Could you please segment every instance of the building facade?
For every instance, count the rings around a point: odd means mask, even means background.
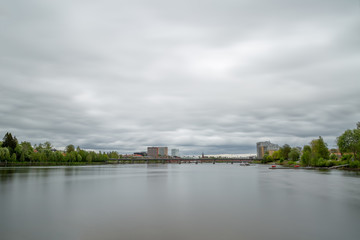
[[[148,147],[147,150],[147,155],[151,157],[156,158],[159,156],[159,148],[157,147]]]
[[[278,144],[274,144],[269,141],[264,141],[266,142],[260,142],[256,143],[257,153],[257,158],[259,159],[263,159],[265,153],[267,152],[271,153],[270,152],[274,153],[272,152],[276,151],[280,149],[280,146]]]
[[[174,157],[180,157],[179,150],[180,149],[171,149],[171,156]]]
[[[168,156],[168,147],[158,147],[159,151],[159,156],[165,157]]]
[[[168,147],[148,147],[147,150],[147,155],[151,157],[156,158],[160,156],[163,157],[167,157],[168,155]]]

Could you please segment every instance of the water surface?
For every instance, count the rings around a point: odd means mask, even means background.
[[[221,239],[254,240],[258,239],[277,240],[281,239],[304,240],[359,239],[360,199],[360,176],[357,172],[300,170],[271,170],[264,166],[254,166],[246,167],[235,164],[178,164],[138,165],[120,165],[53,167],[0,168],[0,231],[2,240],[24,239],[35,240],[78,240],[143,239],[158,240],[195,239],[204,240]]]

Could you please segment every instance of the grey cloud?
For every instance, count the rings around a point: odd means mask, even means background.
[[[302,146],[320,135],[333,147],[336,137],[346,129],[353,128],[360,118],[359,79],[360,74],[358,64],[360,57],[359,41],[360,9],[357,1],[243,1],[190,1],[172,2],[160,0],[152,1],[57,1],[50,3],[34,0],[17,2],[6,1],[0,5],[0,52],[0,135],[10,131],[20,139],[37,143],[49,140],[59,148],[71,143],[88,149],[117,150],[123,153],[145,150],[149,145],[166,145],[179,148],[184,153],[254,153],[256,141],[264,140]]]

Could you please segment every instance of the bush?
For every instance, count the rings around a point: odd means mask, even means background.
[[[360,161],[350,161],[349,166],[351,168],[360,168]]]
[[[322,158],[321,158],[317,160],[315,164],[316,167],[327,167],[327,161]]]
[[[348,161],[352,159],[353,157],[353,155],[351,154],[344,154],[341,158],[341,160],[346,161]]]

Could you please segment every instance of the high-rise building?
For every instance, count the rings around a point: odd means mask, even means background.
[[[159,151],[159,156],[164,156],[162,157],[167,156],[168,156],[168,147],[158,147]]]
[[[148,147],[147,150],[147,154],[148,156],[156,158],[160,156],[164,157],[168,156],[168,147]]]
[[[264,156],[265,152],[276,151],[280,149],[280,146],[278,144],[274,144],[269,141],[264,141],[266,142],[259,142],[256,144],[257,150],[257,157],[258,159],[262,159]]]
[[[179,150],[180,149],[171,149],[171,156],[174,157],[180,157]]]
[[[157,147],[148,147],[147,150],[147,155],[151,157],[157,158],[159,155],[159,148]]]

